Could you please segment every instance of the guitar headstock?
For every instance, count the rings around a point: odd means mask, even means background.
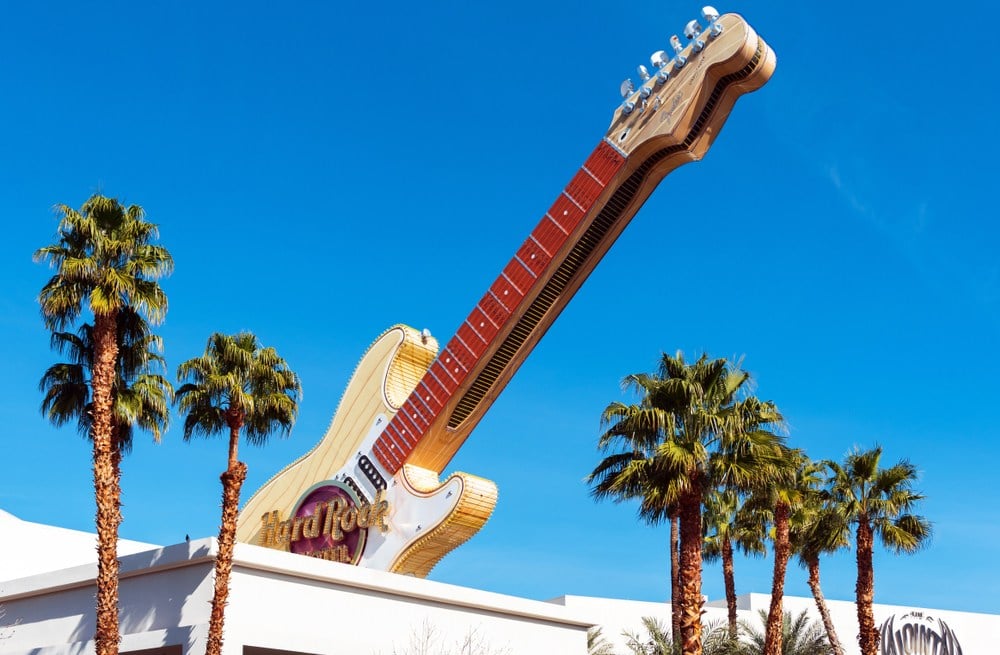
[[[650,60],[651,68],[639,66],[639,86],[626,79],[621,86],[623,103],[616,111],[606,137],[623,155],[641,157],[666,147],[680,146],[688,159],[700,159],[725,121],[736,99],[741,95],[761,87],[773,73],[776,61],[774,53],[741,16],[734,14],[719,15],[713,7],[704,7],[701,21],[691,20],[685,28],[686,46],[676,35],[670,38],[670,50],[654,52]]]

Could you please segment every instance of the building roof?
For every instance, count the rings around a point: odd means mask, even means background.
[[[0,582],[96,562],[96,534],[26,521],[0,509]],[[118,540],[118,552],[120,556],[155,549],[157,545],[122,539]]]

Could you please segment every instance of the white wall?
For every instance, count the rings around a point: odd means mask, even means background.
[[[224,655],[243,655],[245,647],[320,654],[384,655],[409,653],[408,644],[432,631],[436,643],[448,652],[470,635],[482,647],[476,655],[586,653],[586,631],[591,622],[565,607],[376,571],[240,544],[236,549],[225,632]],[[122,652],[179,645],[184,653],[204,653],[212,592],[212,569],[217,546],[212,538],[122,557],[121,608]],[[17,624],[0,630],[0,655],[93,654],[95,564],[0,583],[0,601],[7,613],[1,624]]]

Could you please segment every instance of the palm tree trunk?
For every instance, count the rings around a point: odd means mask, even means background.
[[[675,507],[670,514],[670,548],[671,580],[671,634],[674,644],[680,644],[681,598],[679,567],[679,512]]]
[[[866,517],[862,516],[859,520],[856,535],[857,542],[856,557],[858,571],[856,587],[856,601],[859,629],[858,641],[862,655],[877,655],[879,637],[873,614],[874,578],[873,567],[873,533]]]
[[[765,635],[764,655],[781,655],[782,649],[783,607],[783,591],[788,561],[791,551],[789,533],[790,527],[789,523],[790,511],[789,505],[783,502],[778,502],[775,507],[774,520],[775,533],[774,542],[774,563],[771,599]]]
[[[695,473],[691,478],[690,487],[683,495],[680,501],[680,555],[679,572],[682,604],[680,625],[683,655],[702,655],[701,642],[702,626],[701,621],[702,599],[701,595],[702,551],[702,527],[701,522],[702,480],[700,474]]]
[[[734,572],[734,561],[732,544],[730,539],[727,536],[722,543],[722,558],[725,590],[728,612],[728,625],[729,635],[731,639],[737,639],[737,611]]]
[[[216,560],[214,589],[206,651],[206,655],[221,655],[223,640],[224,617],[229,593],[229,580],[232,568],[237,519],[241,487],[246,478],[247,468],[245,464],[237,460],[239,433],[242,421],[237,424],[230,424],[229,467],[220,477],[223,489],[222,500],[222,518],[218,540],[218,552]]]
[[[112,391],[115,383],[117,351],[116,313],[95,315],[93,334],[94,344],[94,357],[92,377],[93,419],[91,435],[93,443],[93,475],[95,491],[98,564],[96,583],[96,616],[95,649],[96,655],[117,655],[119,644],[117,539],[120,515],[118,487],[113,459],[112,428]]]
[[[843,648],[840,643],[820,586],[820,574],[819,559],[818,555],[812,555],[807,559],[808,573],[808,582],[816,603],[819,612],[826,631],[833,655],[844,655]]]

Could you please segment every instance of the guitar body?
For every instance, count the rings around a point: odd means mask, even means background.
[[[446,553],[473,536],[486,522],[494,509],[498,492],[493,482],[460,472],[441,480],[441,473],[537,343],[665,175],[685,163],[699,160],[713,143],[738,98],[764,85],[775,69],[775,54],[740,16],[704,8],[705,29],[693,20],[689,25],[690,42],[685,48],[674,38],[674,56],[668,60],[662,50],[652,56],[655,75],[640,66],[643,81],[637,90],[630,81],[622,85],[624,101],[614,114],[606,134],[440,353],[433,337],[398,324],[377,338],[359,363],[326,434],[313,449],[272,478],[247,502],[238,519],[237,540],[330,560],[424,577]]]
[[[314,448],[274,476],[249,499],[240,513],[237,528],[237,541],[262,545],[267,523],[262,519],[277,510],[283,519],[294,515],[296,503],[320,481],[351,478],[360,489],[361,500],[371,502],[379,494],[362,474],[357,474],[359,452],[367,440],[394,416],[436,357],[438,341],[407,326],[396,325],[381,334],[364,354],[349,382],[329,428]],[[389,531],[369,531],[368,542],[359,563],[394,572],[425,576],[445,554],[468,539],[484,525],[495,507],[497,492],[493,482],[463,473],[454,473],[442,483],[439,479],[440,472],[407,465],[389,479],[383,495],[390,508]]]

